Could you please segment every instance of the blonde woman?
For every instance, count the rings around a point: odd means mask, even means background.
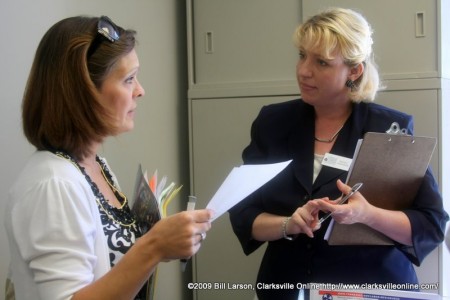
[[[357,192],[348,204],[337,207],[329,203],[326,199],[336,199],[343,193],[347,194],[351,188],[343,184],[348,172],[323,165],[322,160],[326,153],[351,158],[358,140],[367,132],[384,132],[396,121],[412,135],[414,119],[410,115],[373,103],[380,84],[377,70],[373,60],[371,27],[362,15],[352,10],[336,8],[322,12],[310,18],[296,30],[294,37],[299,53],[297,68],[297,78],[302,98],[263,107],[252,125],[250,143],[243,152],[243,160],[247,164],[273,163],[293,159],[292,163],[268,184],[230,210],[231,223],[245,253],[249,255],[264,243],[268,243],[257,277],[256,291],[259,299],[296,299],[300,289],[305,288],[307,283],[351,283],[355,284],[372,283],[399,283],[416,284],[417,279],[413,264],[419,265],[432,250],[443,241],[445,225],[448,218],[443,206],[436,182],[430,170],[426,174],[412,208],[397,212],[378,209],[369,204],[361,193]],[[363,223],[383,233],[395,241],[395,246],[373,247],[329,246],[323,237],[329,221],[318,227],[318,215],[320,210],[336,212],[332,215],[338,222]]]

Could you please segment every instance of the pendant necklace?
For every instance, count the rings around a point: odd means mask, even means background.
[[[329,139],[322,139],[315,137],[314,136],[315,141],[323,143],[332,143],[336,138],[344,126],[343,124],[336,133]]]

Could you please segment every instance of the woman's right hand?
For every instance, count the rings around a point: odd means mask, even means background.
[[[143,236],[149,243],[153,243],[152,247],[156,253],[149,253],[149,255],[155,255],[159,257],[161,261],[183,258],[188,258],[194,255],[199,249],[203,240],[202,233],[204,238],[207,232],[211,227],[211,220],[213,216],[213,211],[204,209],[202,210],[184,211],[164,218],[159,221]]]
[[[314,237],[313,232],[320,228],[319,218],[318,215],[320,210],[318,205],[315,200],[310,200],[304,205],[298,208],[292,215],[289,221],[286,225],[286,230],[287,234],[292,235],[303,233],[312,238]],[[322,198],[322,200],[328,200],[328,198]]]

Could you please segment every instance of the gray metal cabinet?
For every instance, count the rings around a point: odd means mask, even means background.
[[[191,138],[192,146],[192,176],[194,193],[197,197],[199,207],[204,207],[214,194],[233,167],[242,164],[241,151],[249,142],[249,129],[252,121],[256,116],[262,104],[291,99],[291,97],[264,97],[262,98],[240,98],[228,99],[224,98],[212,99],[197,99],[191,101],[192,131]],[[265,246],[249,256],[245,256],[237,239],[232,231],[228,216],[226,213],[214,222],[206,240],[204,241],[201,249],[194,259],[194,278],[195,282],[222,283],[248,283],[253,284]],[[253,299],[254,290],[232,290],[225,288],[214,288],[194,291],[198,299]]]
[[[193,0],[191,8],[193,49],[193,69],[196,85],[215,84],[238,84],[244,82],[253,82],[296,79],[294,71],[297,55],[292,40],[293,29],[300,21],[301,16],[300,1],[294,0],[273,1],[273,0],[246,1],[234,0]]]

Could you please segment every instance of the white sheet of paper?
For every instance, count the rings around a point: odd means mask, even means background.
[[[214,219],[215,220],[239,202],[255,191],[274,177],[284,169],[292,160],[273,164],[247,165],[241,165],[243,166],[233,168],[227,177],[208,204],[206,208],[211,209],[215,212]]]

